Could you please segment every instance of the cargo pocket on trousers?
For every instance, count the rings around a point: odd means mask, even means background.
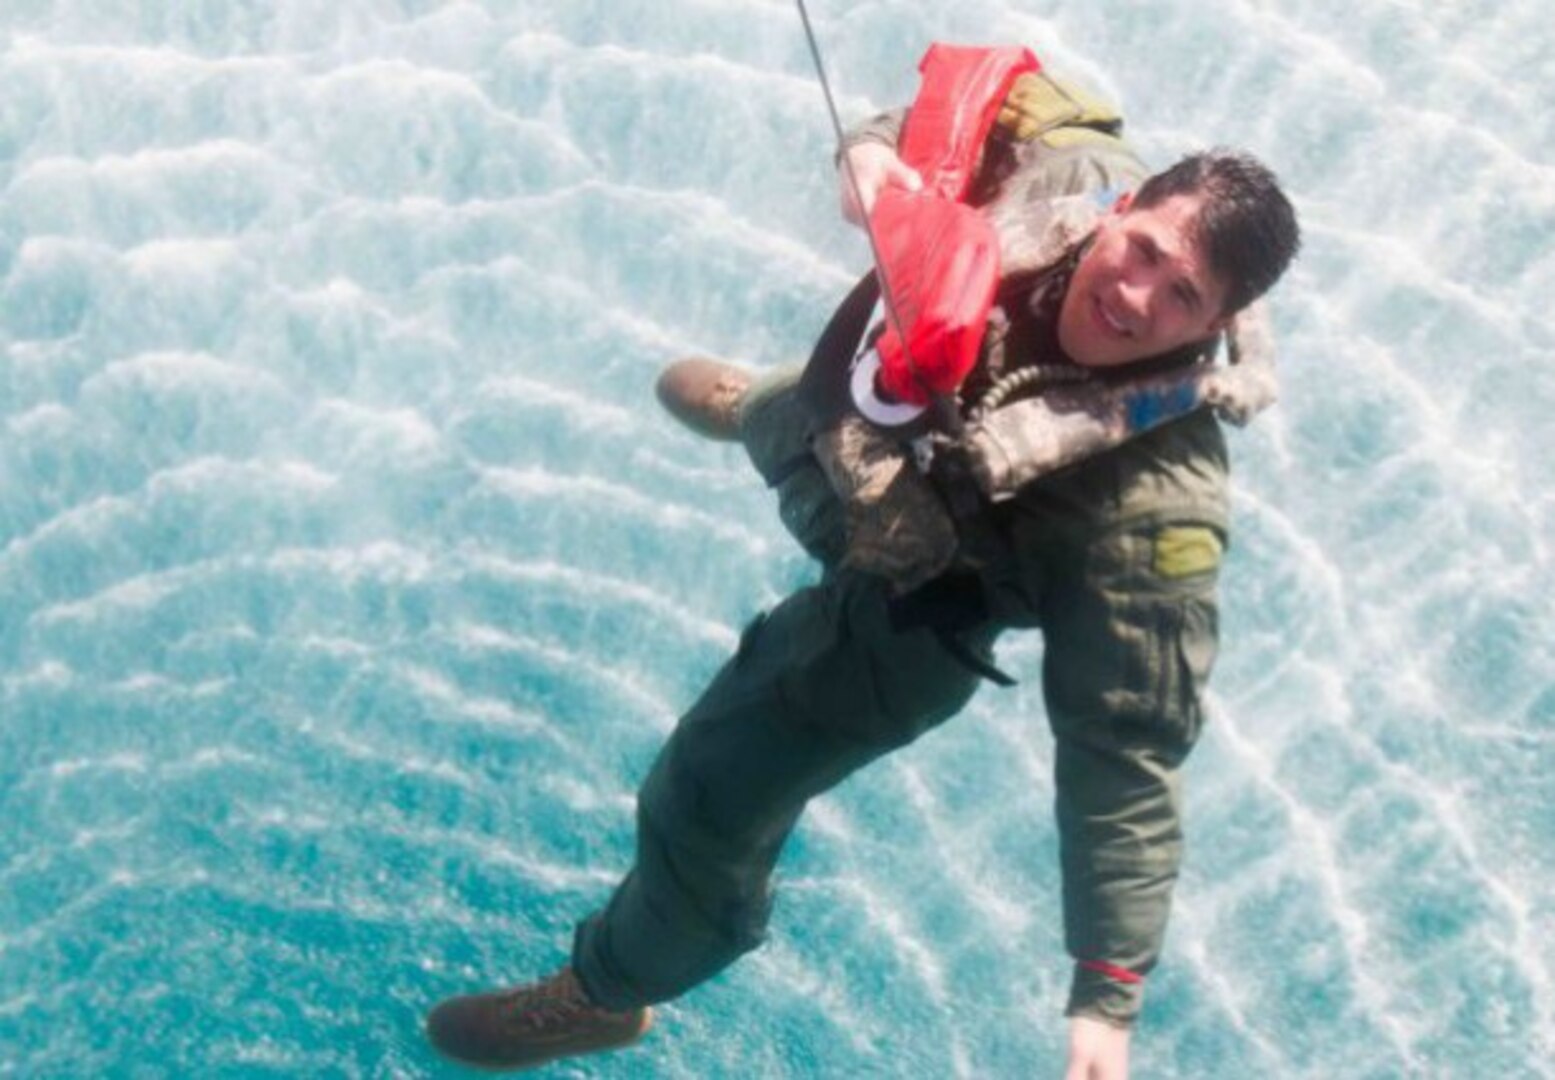
[[[846,529],[843,508],[813,457],[806,453],[804,457],[792,463],[787,474],[774,486],[777,494],[779,517],[786,529],[811,557],[829,567],[840,561],[846,550]]]
[[[809,555],[826,565],[833,565],[845,552],[845,526],[842,507],[810,449],[810,410],[799,398],[795,383],[765,394],[755,393],[757,400],[749,405],[741,425],[741,441],[751,461],[778,499],[778,514],[784,526]]]

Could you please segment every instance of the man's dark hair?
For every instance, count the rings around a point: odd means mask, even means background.
[[[1299,249],[1300,237],[1295,211],[1271,170],[1248,154],[1221,148],[1187,156],[1170,168],[1147,179],[1134,195],[1131,208],[1146,209],[1177,195],[1204,195],[1196,220],[1197,240],[1212,271],[1228,288],[1223,315],[1233,314],[1263,295],[1283,274]]]

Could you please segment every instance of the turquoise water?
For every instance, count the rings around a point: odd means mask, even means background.
[[[680,435],[650,403],[653,374],[669,356],[703,350],[766,366],[800,357],[867,253],[834,212],[827,123],[793,7],[773,0],[434,2],[427,0],[11,0],[0,25],[0,1075],[31,1076],[454,1076],[421,1043],[420,1014],[438,997],[548,970],[630,860],[632,794],[657,745],[754,612],[811,576],[738,453]],[[1121,98],[1152,160],[1212,141],[1248,146],[1274,163],[1296,195],[1307,230],[1306,254],[1276,299],[1286,378],[1282,407],[1233,439],[1239,489],[1211,729],[1190,767],[1190,851],[1166,955],[1134,1048],[1140,1077],[1550,1077],[1555,1056],[1555,617],[1551,614],[1555,367],[1555,38],[1541,4],[1220,0],[1051,4],[816,1],[813,13],[849,118],[909,97],[928,40],[1020,41]],[[1033,637],[1008,639],[1001,659],[1026,679],[817,804],[788,852],[770,947],[670,1008],[645,1049],[557,1070],[575,1076],[1058,1076],[1065,1030],[1050,760]]]

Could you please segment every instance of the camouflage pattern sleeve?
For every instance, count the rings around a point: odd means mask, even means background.
[[[1203,402],[1213,407],[1221,418],[1238,426],[1244,426],[1257,414],[1276,402],[1278,395],[1278,380],[1275,362],[1275,348],[1271,322],[1265,302],[1260,299],[1234,315],[1226,333],[1230,364],[1218,366],[1207,373],[1200,388]]]
[[[837,156],[856,145],[869,142],[874,142],[896,148],[908,114],[908,109],[903,107],[881,113],[848,130],[845,134]]]

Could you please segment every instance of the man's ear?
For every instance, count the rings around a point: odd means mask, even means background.
[[[1133,203],[1133,191],[1123,191],[1114,202],[1111,208],[1112,213],[1120,215],[1126,213]]]

